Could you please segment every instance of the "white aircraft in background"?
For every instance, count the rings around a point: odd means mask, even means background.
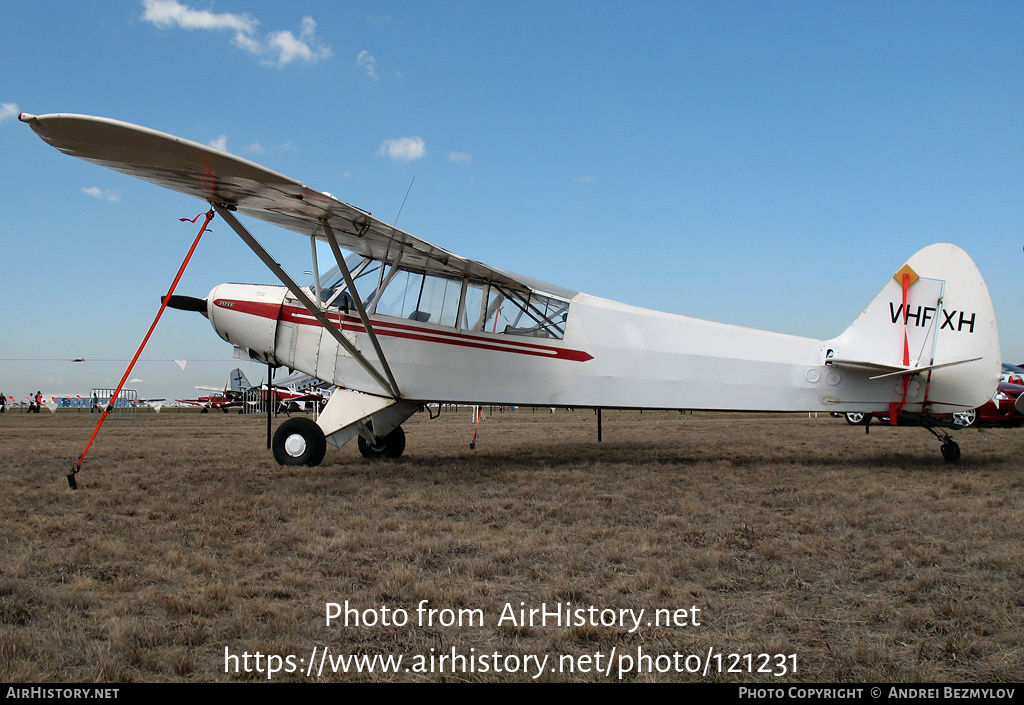
[[[328,401],[333,391],[333,387],[316,378],[301,372],[295,372],[271,384],[260,384],[260,399],[266,401],[268,387],[273,390],[273,399],[279,410],[288,413],[292,411],[319,411]]]
[[[784,335],[642,309],[551,285],[458,256],[376,219],[367,212],[254,163],[201,144],[139,126],[104,118],[63,114],[18,116],[45,141],[63,152],[207,201],[274,273],[282,285],[220,284],[204,299],[176,297],[173,306],[203,311],[219,335],[247,358],[302,371],[337,386],[319,419],[291,418],[278,428],[272,444],[278,463],[319,465],[328,443],[339,447],[357,435],[364,457],[399,457],[406,446],[401,423],[428,402],[484,404],[761,411],[862,412],[901,418],[916,416],[940,441],[946,462],[959,462],[960,449],[933,416],[981,406],[992,395],[1000,376],[1000,345],[995,314],[985,283],[971,259],[953,244],[933,244],[909,258],[843,334],[828,341]],[[314,284],[301,288],[247,231],[236,212],[298,232],[312,242]],[[336,270],[320,276],[313,239],[330,245]]]

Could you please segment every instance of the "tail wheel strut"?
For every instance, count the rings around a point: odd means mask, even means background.
[[[961,458],[961,451],[959,446],[953,438],[947,433],[939,431],[929,425],[925,427],[942,443],[941,450],[942,456],[946,464],[959,465]]]

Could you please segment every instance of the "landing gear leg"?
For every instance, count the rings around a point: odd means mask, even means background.
[[[418,402],[371,396],[350,390],[339,389],[334,391],[315,425],[322,429],[329,443],[338,448],[358,436],[360,453],[366,458],[399,458],[405,450],[405,431],[400,427],[402,423],[423,406]]]

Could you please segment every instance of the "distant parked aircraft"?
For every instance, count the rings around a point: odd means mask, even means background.
[[[216,393],[192,399],[175,399],[180,403],[200,407],[203,413],[213,410],[221,410],[227,413],[230,409],[244,406],[251,397],[256,396],[265,403],[269,395],[277,408],[287,411],[293,408],[306,409],[307,404],[318,405],[324,403],[325,393],[315,386],[305,390],[299,389],[297,385],[307,382],[310,378],[306,374],[292,379],[289,387],[278,385],[269,386],[265,383],[258,386],[251,385],[241,368],[235,368],[229,375],[228,381],[221,392],[217,388],[200,386],[196,389],[211,391]]]

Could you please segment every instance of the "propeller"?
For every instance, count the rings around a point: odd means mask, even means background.
[[[180,295],[171,295],[167,300],[166,305],[171,308],[180,310],[197,312],[208,318],[207,300],[195,297]],[[161,297],[162,303],[166,297]]]

